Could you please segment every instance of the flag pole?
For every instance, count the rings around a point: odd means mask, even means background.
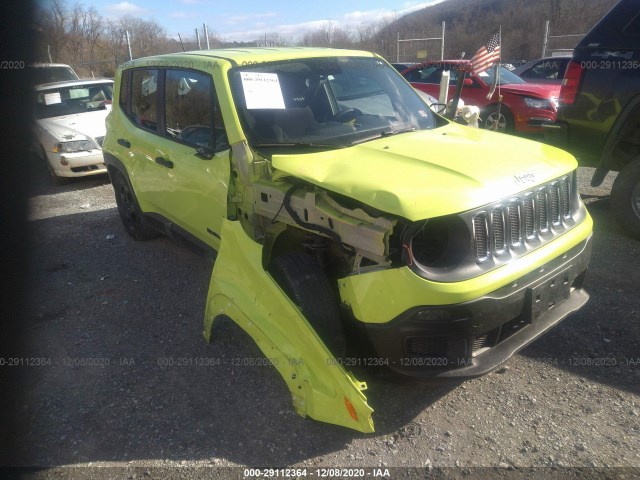
[[[500,117],[500,110],[502,102],[501,88],[500,73],[500,69],[502,58],[502,29],[500,24],[499,29],[499,42],[500,48],[498,61],[496,69],[496,73],[498,93],[498,114]]]

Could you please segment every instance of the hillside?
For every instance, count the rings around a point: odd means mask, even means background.
[[[399,30],[401,39],[412,38],[437,37],[441,34],[441,22],[446,21],[445,46],[445,58],[458,58],[461,52],[466,52],[467,59],[502,26],[502,55],[504,59],[530,59],[539,57],[542,52],[545,19],[550,21],[550,35],[586,33],[594,24],[616,4],[618,0],[446,0],[440,3],[406,15],[383,27],[378,33],[379,46],[386,45],[381,54],[396,61],[396,38]],[[416,59],[416,51],[426,49],[430,58],[439,58],[440,52],[439,41],[402,43],[400,61],[412,61]],[[548,48],[572,48],[579,39],[574,37],[566,39],[551,39]]]

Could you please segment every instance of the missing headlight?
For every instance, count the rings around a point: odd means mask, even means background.
[[[423,276],[428,277],[446,272],[456,268],[468,257],[471,239],[468,227],[459,216],[450,216],[431,219],[416,223],[406,230],[403,237],[403,263],[410,266]]]

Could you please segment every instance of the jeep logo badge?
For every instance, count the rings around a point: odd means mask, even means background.
[[[526,174],[518,175],[514,175],[513,178],[515,183],[518,184],[522,184],[533,183],[535,180],[535,175],[532,173],[524,173]]]

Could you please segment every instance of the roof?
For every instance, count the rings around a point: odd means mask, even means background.
[[[218,60],[228,61],[233,66],[244,66],[262,62],[321,57],[338,57],[345,56],[374,57],[372,53],[363,51],[339,49],[303,47],[255,47],[253,48],[239,48],[199,50],[154,56],[134,60],[123,64],[124,68],[140,66],[154,66],[154,61],[158,61],[158,66],[171,66],[180,67],[182,62],[191,62],[195,60],[213,61]]]
[[[28,67],[33,68],[43,68],[62,67],[71,68],[70,65],[66,64],[56,63],[34,63],[36,64],[32,64],[28,65]]]
[[[36,91],[48,90],[51,89],[69,87],[74,86],[91,85],[109,83],[113,84],[113,80],[107,79],[82,79],[78,80],[73,80],[63,81],[41,84],[37,85],[34,87]]]

